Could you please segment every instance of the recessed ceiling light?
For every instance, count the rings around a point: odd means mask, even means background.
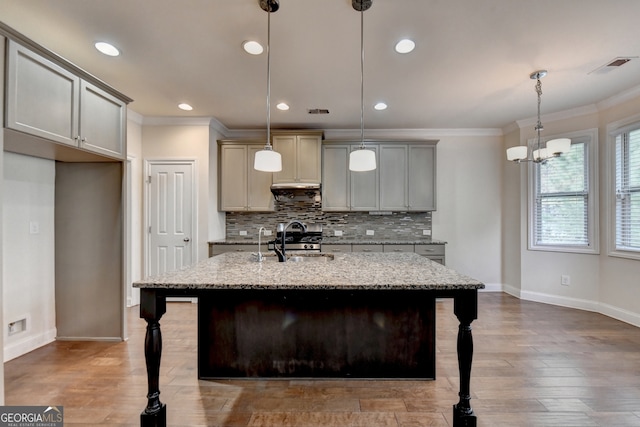
[[[95,46],[97,50],[106,55],[111,56],[119,56],[120,53],[118,49],[114,46],[108,43],[104,42],[96,42],[94,46]]]
[[[396,52],[404,54],[404,53],[408,53],[414,50],[415,46],[415,42],[409,39],[402,39],[396,44],[395,48]]]
[[[277,104],[276,108],[283,111],[289,110],[289,105],[283,102],[282,102],[278,104]]]
[[[374,109],[379,111],[387,109],[387,104],[383,102],[379,102],[374,105]]]
[[[182,103],[178,105],[178,109],[179,108],[185,111],[189,111],[193,110],[193,107],[190,105],[186,103]]]
[[[263,53],[264,49],[261,44],[255,41],[247,41],[243,42],[243,49],[248,53],[252,55],[259,55]]]

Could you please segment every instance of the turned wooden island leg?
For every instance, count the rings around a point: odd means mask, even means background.
[[[147,406],[141,414],[140,423],[141,427],[166,427],[166,405],[160,401],[159,378],[162,347],[162,339],[159,320],[166,311],[166,297],[158,295],[156,291],[147,289],[141,289],[141,298],[140,317],[145,319],[147,323],[145,342],[145,357],[148,383]]]
[[[460,381],[459,402],[453,406],[453,427],[475,427],[477,424],[477,419],[470,405],[470,382],[473,351],[473,344],[471,322],[477,318],[477,291],[462,291],[454,299],[454,311],[460,323],[458,332],[457,345],[458,360]]]

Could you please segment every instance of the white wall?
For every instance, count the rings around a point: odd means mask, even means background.
[[[506,198],[519,197],[520,209],[516,211],[512,202],[503,203],[503,212],[508,226],[503,227],[503,239],[510,243],[503,248],[503,262],[512,264],[503,266],[505,281],[504,290],[524,299],[549,303],[599,312],[635,325],[640,326],[640,295],[638,291],[640,272],[640,261],[613,257],[608,255],[608,244],[611,238],[608,212],[610,201],[607,175],[609,171],[607,152],[609,142],[606,130],[606,124],[640,114],[640,96],[628,101],[618,102],[614,100],[608,100],[598,105],[560,114],[556,120],[542,119],[545,126],[544,136],[598,128],[599,156],[599,221],[600,253],[596,255],[537,251],[531,251],[527,249],[528,228],[527,164],[518,165],[505,162]],[[504,146],[525,145],[527,140],[536,136],[532,125],[510,134]],[[513,248],[518,242],[510,233],[519,233],[518,260],[512,256]],[[570,275],[571,283],[568,287],[560,284],[560,275]],[[513,171],[513,167],[520,168],[518,177]],[[520,142],[513,141],[513,135],[519,135]],[[521,192],[516,194],[518,186]]]
[[[2,218],[3,226],[3,306],[4,360],[7,361],[54,340],[56,335],[55,320],[55,241],[54,226],[55,162],[37,158],[9,153],[4,153],[3,212]],[[27,330],[8,337],[7,324],[25,318]],[[39,228],[32,231],[31,226]]]
[[[131,287],[132,283],[143,278],[143,254],[142,250],[143,234],[143,212],[142,198],[143,190],[143,170],[142,143],[142,116],[128,110],[127,131],[127,155],[130,167],[128,179],[129,211],[130,215],[128,232],[130,241],[128,245],[129,270],[126,297],[128,306],[139,304],[139,289]]]
[[[209,185],[208,220],[209,228],[208,241],[223,240],[226,235],[225,213],[218,211],[219,202],[218,197],[218,148],[217,139],[224,139],[223,133],[215,126],[210,126],[209,143]]]
[[[195,159],[197,172],[197,260],[202,260],[208,258],[208,250],[209,222],[208,217],[210,196],[209,191],[209,121],[198,124],[158,124],[148,125],[144,123],[142,127],[142,150],[143,160]]]
[[[442,136],[437,146],[437,211],[433,213],[432,222],[433,238],[447,241],[446,252],[446,262],[447,266],[483,282],[488,289],[501,289],[501,260],[502,182],[503,136]]]

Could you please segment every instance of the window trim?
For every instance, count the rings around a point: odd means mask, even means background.
[[[616,230],[617,226],[616,203],[616,193],[615,189],[616,183],[616,135],[632,130],[640,129],[640,114],[617,121],[609,123],[606,128],[607,134],[606,164],[607,168],[606,180],[607,196],[607,221],[609,233],[607,241],[607,253],[609,256],[616,257],[640,260],[640,251],[619,249],[616,248]]]
[[[538,245],[534,243],[535,225],[536,183],[535,164],[529,162],[528,169],[528,250],[534,251],[557,252],[587,254],[599,254],[599,211],[598,136],[598,128],[594,128],[585,130],[549,136],[542,139],[543,142],[557,138],[569,138],[573,141],[586,143],[588,166],[588,183],[589,187],[587,207],[587,221],[589,246],[566,245]],[[527,141],[529,147],[533,146],[538,142],[534,137]]]

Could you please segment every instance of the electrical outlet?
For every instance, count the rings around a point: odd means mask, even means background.
[[[561,275],[561,285],[565,286],[569,286],[571,282],[570,276],[568,275]]]
[[[37,221],[30,221],[29,226],[30,234],[39,234],[39,222]]]
[[[334,230],[334,236],[343,236],[343,231],[341,230]]]
[[[247,234],[247,231],[245,230],[241,230],[240,232],[239,230],[239,235],[244,236],[248,235]]]
[[[375,233],[375,231],[373,230],[366,230],[366,235],[369,236],[373,236]]]
[[[423,233],[421,233],[425,236],[431,236],[431,230],[426,229],[422,229]]]
[[[263,233],[264,236],[270,236],[272,235],[272,231],[270,230],[264,230]]]

